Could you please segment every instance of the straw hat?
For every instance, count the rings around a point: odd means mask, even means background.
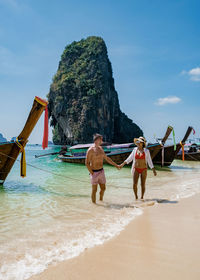
[[[141,136],[141,137],[138,138],[134,138],[134,143],[137,144],[139,142],[144,143],[145,148],[146,146],[146,139],[145,138]]]

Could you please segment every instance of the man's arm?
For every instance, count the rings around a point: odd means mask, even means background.
[[[89,148],[86,155],[86,157],[85,164],[90,174],[93,174],[93,172],[91,168],[90,161],[91,163],[91,152],[92,152]]]
[[[110,164],[114,166],[119,169],[119,166],[108,157],[105,153],[103,149],[102,150],[103,154],[103,158]]]

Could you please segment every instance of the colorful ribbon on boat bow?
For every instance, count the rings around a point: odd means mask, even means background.
[[[182,159],[184,162],[184,147],[185,143],[184,145],[181,141],[180,143],[182,150]]]
[[[26,178],[26,164],[25,151],[24,146],[21,145],[17,137],[16,139],[16,143],[20,149],[21,154],[20,167],[21,167],[20,170],[20,176],[24,178],[25,176]]]
[[[161,152],[162,158],[162,168],[164,165],[164,146],[163,144]]]
[[[172,130],[173,134],[173,138],[174,146],[174,151],[176,151],[176,147],[175,134],[174,129]]]
[[[47,148],[48,146],[48,103],[47,101],[40,98],[41,97],[36,96],[35,98],[37,101],[39,103],[44,106],[45,106],[45,107],[44,111],[45,109],[44,125],[44,129],[43,140],[42,145],[43,149]]]
[[[42,145],[43,149],[47,148],[48,146],[48,108],[46,104],[45,110],[44,125],[44,132]]]

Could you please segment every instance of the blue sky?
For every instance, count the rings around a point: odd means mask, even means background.
[[[196,131],[196,137],[200,137],[200,20],[199,16],[200,6],[200,0],[163,0],[102,1],[26,0],[0,0],[0,132],[8,139],[18,135],[24,124],[35,95],[45,97],[49,90],[53,75],[56,73],[60,57],[66,45],[91,35],[100,36],[104,39],[108,48],[108,54],[112,64],[116,90],[118,92],[121,108],[130,118],[142,128],[147,139],[151,140],[154,134],[159,137],[163,135],[168,124],[174,126],[177,142],[182,138],[188,125],[192,125]],[[43,118],[41,118],[30,138],[30,143],[41,143],[43,130]]]

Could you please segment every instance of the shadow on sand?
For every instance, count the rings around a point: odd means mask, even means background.
[[[194,167],[180,166],[175,166],[171,165],[170,167],[163,167],[156,165],[155,168],[156,166],[156,170],[160,172],[161,170],[161,172],[165,171],[163,172],[167,172],[180,171],[178,170],[183,171],[194,171],[195,169]]]
[[[147,199],[144,201],[154,201],[158,203],[162,203],[175,204],[179,202],[176,200],[171,200],[165,199],[156,198],[152,199]]]

